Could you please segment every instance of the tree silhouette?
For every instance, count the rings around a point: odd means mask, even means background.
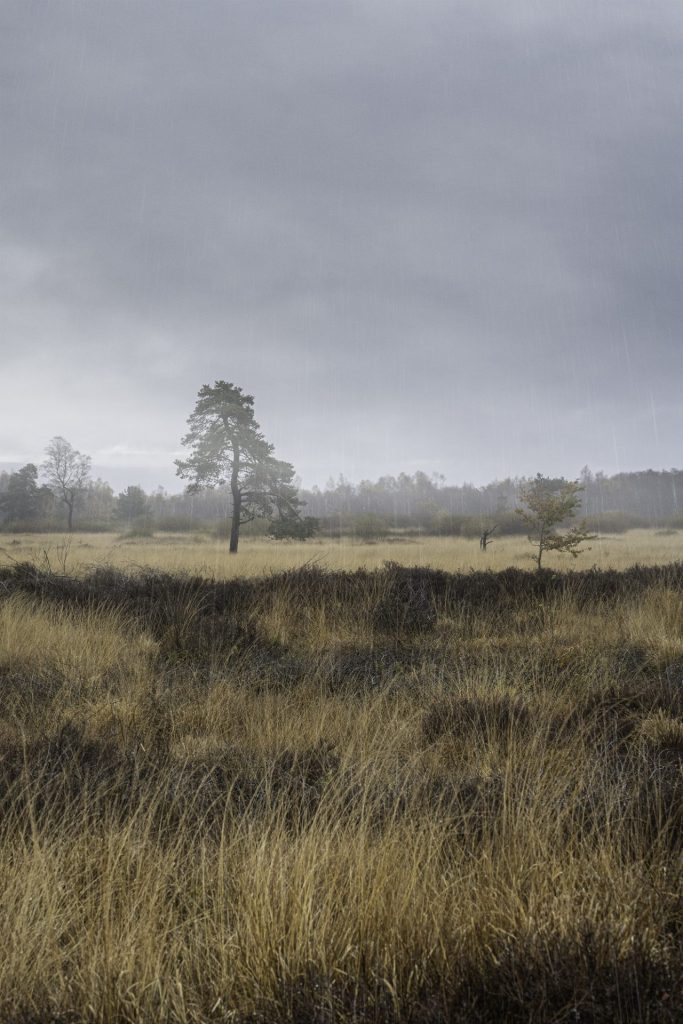
[[[69,533],[73,528],[73,519],[74,507],[85,489],[89,479],[91,461],[90,457],[79,452],[63,437],[55,436],[45,449],[47,457],[41,467],[48,480],[48,484],[53,492],[67,507]]]
[[[216,381],[213,386],[205,385],[200,389],[195,407],[188,420],[188,431],[180,443],[191,451],[188,459],[175,461],[178,475],[191,481],[187,490],[193,491],[229,483],[232,501],[230,552],[237,554],[240,526],[256,518],[298,519],[301,505],[293,482],[294,470],[291,464],[274,459],[273,446],[265,440],[253,412],[253,396],[244,394],[241,388],[224,381]]]

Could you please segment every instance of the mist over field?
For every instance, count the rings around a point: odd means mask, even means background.
[[[575,478],[584,464],[605,472],[680,466],[681,294],[681,69],[683,14],[676,0],[593,5],[586,2],[361,2],[217,2],[72,3],[7,0],[0,16],[2,150],[0,351],[3,391],[0,462],[14,467],[39,460],[49,437],[61,435],[92,456],[96,472],[115,486],[177,487],[172,465],[197,388],[218,378],[233,380],[255,396],[263,430],[310,488],[342,474],[352,482],[419,470],[442,473],[452,485],[542,472]]]

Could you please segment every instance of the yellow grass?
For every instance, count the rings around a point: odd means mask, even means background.
[[[133,634],[121,615],[113,611],[86,609],[68,609],[48,604],[38,605],[20,596],[14,596],[0,603],[0,672],[26,674],[30,677],[57,679],[71,683],[100,685],[115,674],[129,680],[145,674],[156,646],[149,636]]]
[[[71,536],[54,534],[0,535],[0,565],[15,560],[48,561],[56,571],[79,572],[93,565],[109,564],[129,570],[137,566],[152,566],[168,571],[186,571],[223,578],[266,574],[299,567],[311,561],[329,569],[380,568],[387,560],[406,565],[422,565],[453,572],[473,569],[534,568],[530,556],[532,547],[524,537],[500,537],[491,543],[486,553],[480,552],[477,539],[427,537],[365,543],[346,538],[334,542],[318,539],[303,542],[279,542],[269,539],[242,538],[237,556],[229,555],[226,541],[209,538],[206,534],[158,534],[152,539],[125,539],[113,534],[77,534]],[[683,533],[640,529],[614,535],[605,535],[590,543],[590,549],[576,557],[550,552],[544,556],[544,565],[558,569],[583,569],[593,567],[622,569],[635,564],[654,565],[683,559]]]

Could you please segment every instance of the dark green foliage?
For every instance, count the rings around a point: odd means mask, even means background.
[[[300,518],[279,517],[271,521],[268,530],[269,534],[277,540],[297,540],[304,541],[316,535],[320,530],[319,520],[315,517],[308,516]]]
[[[48,487],[38,487],[38,469],[34,464],[30,463],[8,476],[6,489],[0,496],[0,511],[10,525],[28,528],[38,520],[45,518],[49,513],[52,502],[52,493]]]
[[[389,528],[387,522],[380,517],[371,513],[367,513],[355,517],[350,524],[350,532],[356,537],[362,540],[369,541],[374,541],[382,539],[389,533]]]

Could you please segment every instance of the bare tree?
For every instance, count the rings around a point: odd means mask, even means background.
[[[47,457],[41,467],[51,489],[57,498],[67,506],[69,533],[73,528],[73,516],[74,508],[89,480],[91,457],[78,452],[64,437],[55,436],[44,450]]]
[[[483,526],[480,535],[480,549],[484,552],[486,552],[488,544],[492,535],[498,527],[498,523],[491,526]]]

